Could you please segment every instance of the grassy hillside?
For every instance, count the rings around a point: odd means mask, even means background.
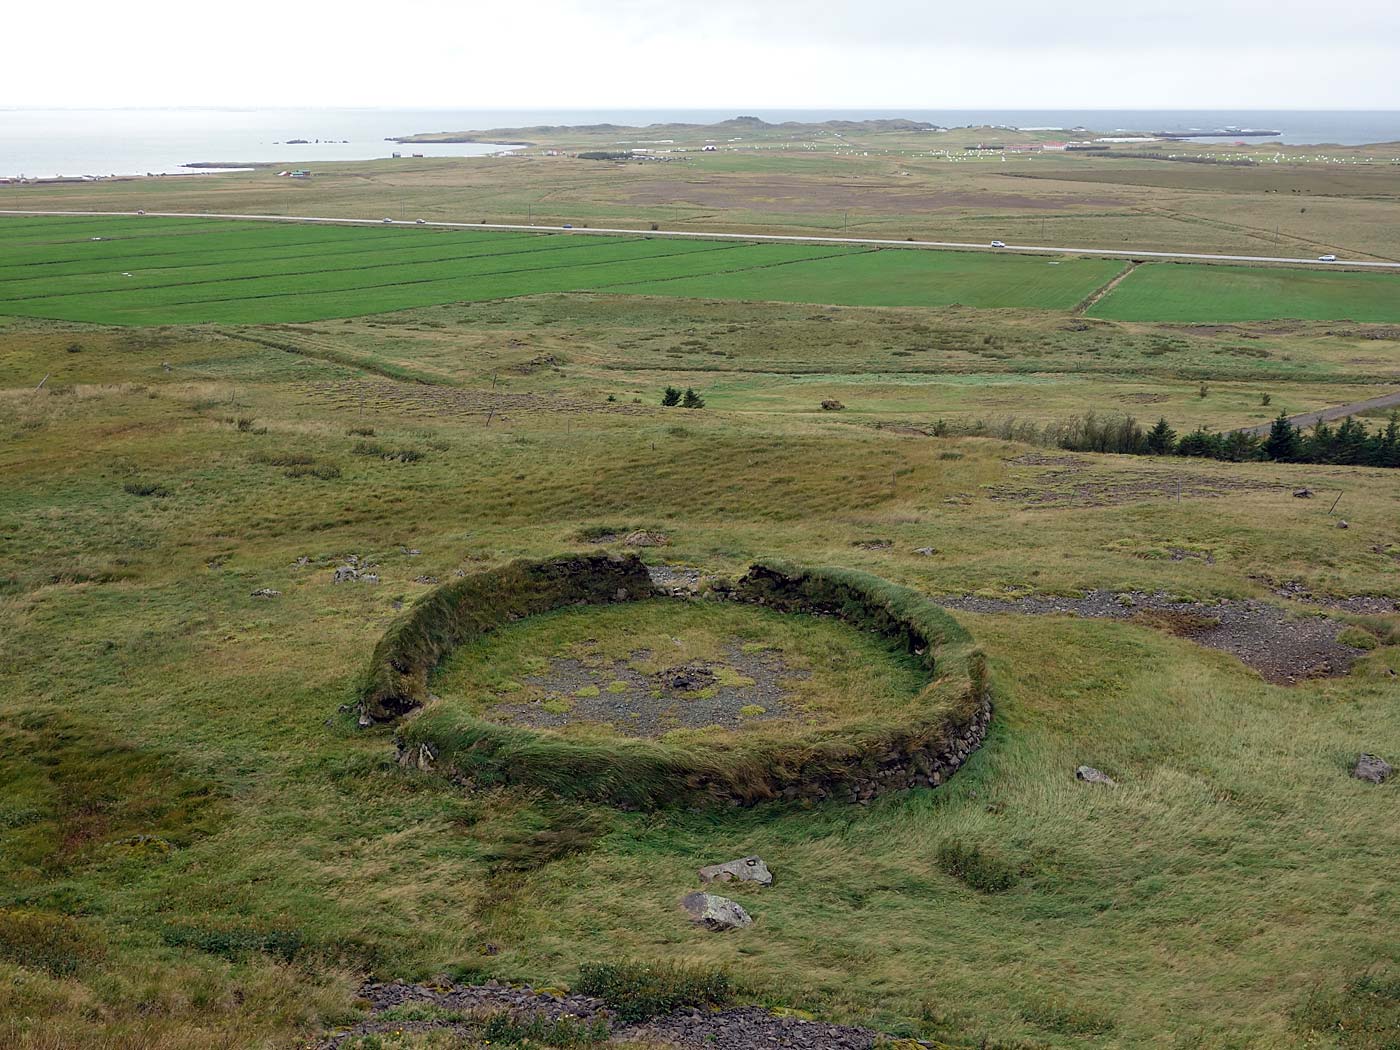
[[[1397,617],[1355,615],[1277,596],[1291,580],[1319,596],[1400,595],[1399,474],[1380,470],[1080,456],[932,426],[1015,412],[1046,421],[1095,407],[1225,426],[1285,407],[1334,402],[1400,372],[1392,330],[1355,325],[1162,326],[966,309],[783,306],[589,293],[446,305],[348,322],[112,329],[69,321],[0,321],[0,981],[0,1045],[21,1048],[293,1048],[361,1015],[354,991],[362,979],[460,975],[567,985],[586,960],[681,957],[730,966],[752,1000],[964,1047],[1380,1048],[1394,1035],[1384,991],[1398,974],[1395,781],[1376,788],[1346,775],[1356,751],[1400,755]],[[1352,623],[1375,641],[1346,676],[1273,687],[1234,657],[1141,623],[959,614],[987,652],[998,690],[991,738],[947,786],[847,804],[632,813],[508,789],[472,791],[396,764],[392,727],[357,728],[351,706],[373,647],[403,605],[457,574],[566,551],[634,527],[668,534],[646,559],[732,575],[759,556],[860,569],[927,594],[1009,595],[1137,588],[1199,599],[1250,598]],[[758,925],[722,938],[691,927],[675,906],[702,864],[760,852],[779,880],[764,892],[736,891]],[[231,254],[250,250],[240,237],[318,236],[353,255],[354,232],[386,245],[456,243],[434,233],[229,229]],[[939,862],[944,847],[977,848],[1014,876],[1003,893],[977,891]],[[697,387],[710,403],[693,411],[656,404],[666,383]],[[1080,762],[1107,770],[1121,786],[1107,791],[1074,780]],[[379,583],[331,582],[353,554]],[[689,246],[672,264],[753,250]],[[554,238],[554,255],[622,249]],[[188,241],[178,224],[142,243]]]

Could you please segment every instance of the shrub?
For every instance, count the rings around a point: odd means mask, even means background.
[[[314,457],[305,453],[281,452],[283,453],[258,453],[251,457],[252,461],[259,464],[284,467],[309,465],[314,463]]]
[[[161,498],[169,496],[170,492],[165,486],[158,483],[146,481],[132,481],[124,484],[123,488],[126,493],[140,497],[150,497]]]
[[[190,948],[231,960],[235,960],[258,952],[290,963],[305,947],[305,937],[300,930],[289,928],[260,929],[245,927],[228,927],[188,925],[166,927],[161,934],[162,942],[171,947]]]
[[[937,854],[938,867],[945,873],[961,881],[971,888],[980,892],[991,894],[1003,892],[1013,888],[1020,880],[1020,869],[1015,865],[983,850],[978,846],[968,846],[956,841],[948,841],[940,845]]]
[[[57,977],[71,976],[84,964],[98,957],[101,950],[78,922],[67,915],[26,909],[0,909],[0,959],[24,966],[43,970]]]
[[[346,433],[350,436],[371,437],[375,435],[375,429],[370,426],[356,426],[348,429]]]
[[[719,1007],[730,1002],[734,994],[733,984],[727,972],[720,968],[675,963],[657,964],[633,961],[581,965],[575,992],[602,1000],[624,1025],[637,1023],[684,1008]]]
[[[392,449],[375,442],[359,441],[351,449],[353,454],[370,457],[377,457],[387,461],[396,461],[406,463],[418,462],[424,458],[424,454],[419,450],[410,448]]]
[[[662,406],[671,407],[678,405],[681,402],[682,394],[680,390],[672,386],[668,385],[665,389],[661,401]]]
[[[705,401],[698,393],[691,388],[687,388],[682,398],[681,402],[681,406],[689,409],[702,408],[705,406]]]
[[[540,1014],[519,1015],[506,1013],[497,1013],[488,1018],[478,1035],[485,1045],[541,1045],[564,1050],[601,1044],[608,1041],[610,1033],[607,1021],[601,1018],[586,1021],[571,1017],[549,1018]]]
[[[254,430],[255,419],[248,417],[239,417],[235,423],[236,429],[241,432],[249,432]]]
[[[1377,648],[1379,643],[1376,637],[1365,629],[1355,626],[1350,626],[1339,633],[1337,639],[1338,643],[1358,649],[1369,651]]]
[[[313,477],[322,480],[333,480],[341,476],[341,471],[339,467],[333,464],[313,464],[309,465],[296,465],[285,471],[285,476],[290,478]]]

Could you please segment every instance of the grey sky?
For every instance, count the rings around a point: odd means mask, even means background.
[[[1126,0],[1094,0],[1058,5],[1036,0],[943,3],[896,0],[519,0],[513,2],[245,0],[236,5],[193,4],[186,0],[69,0],[57,3],[6,5],[6,60],[0,67],[0,105],[361,105],[481,108],[740,107],[799,108],[1400,108],[1400,4],[1392,0]]]

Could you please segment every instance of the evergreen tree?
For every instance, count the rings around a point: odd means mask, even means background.
[[[680,403],[682,398],[682,394],[680,390],[674,387],[668,385],[665,389],[661,402],[663,406],[671,407]]]
[[[1177,454],[1184,456],[1218,458],[1220,450],[1220,436],[1209,433],[1203,428],[1198,428],[1182,437],[1177,445]]]
[[[1176,434],[1164,418],[1160,418],[1158,422],[1146,435],[1146,451],[1153,455],[1167,455],[1172,453],[1176,446]]]
[[[683,396],[681,403],[683,407],[690,408],[703,408],[705,404],[704,399],[696,392],[691,388],[687,388]]]
[[[1268,459],[1281,462],[1297,462],[1301,454],[1301,437],[1299,431],[1284,414],[1280,413],[1271,426],[1270,432],[1263,446],[1263,452]]]

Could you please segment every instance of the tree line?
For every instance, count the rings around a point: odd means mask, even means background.
[[[1209,458],[1233,462],[1266,461],[1400,468],[1400,415],[1393,411],[1387,423],[1373,431],[1362,421],[1349,416],[1335,427],[1321,421],[1306,429],[1298,427],[1282,414],[1274,420],[1267,435],[1262,436],[1242,431],[1215,433],[1201,427],[1179,436],[1164,417],[1146,430],[1131,416],[1099,420],[1093,413],[1048,429],[1049,442],[1068,450],[1143,455],[1172,455]]]

